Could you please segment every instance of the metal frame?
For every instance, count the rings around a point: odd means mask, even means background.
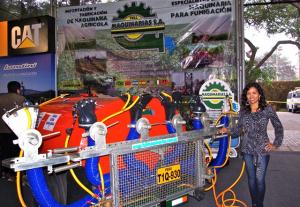
[[[118,152],[128,152],[132,150],[132,146],[141,143],[141,140],[130,140],[132,141],[127,141],[110,144],[107,145],[106,149],[100,149],[96,147],[87,147],[82,149],[78,152],[71,153],[67,155],[63,153],[59,154],[53,154],[54,149],[45,154],[39,154],[43,158],[38,160],[27,160],[23,162],[17,158],[10,158],[3,161],[3,165],[16,171],[21,171],[41,167],[46,167],[53,166],[61,164],[65,164],[69,162],[69,161],[78,162],[89,158],[102,156],[112,154]],[[196,140],[202,140],[206,138],[211,138],[216,134],[217,130],[216,128],[207,128],[209,129],[197,130],[191,131],[165,135],[148,138],[143,139],[143,143],[147,142],[151,142],[164,139],[168,139],[176,137],[178,142],[184,142]],[[151,147],[147,147],[147,150],[150,150],[156,147],[155,145]],[[169,142],[164,144],[170,144]]]
[[[165,198],[158,200],[151,201],[147,203],[143,203],[143,206],[152,206],[158,204],[163,201],[166,200],[174,199],[181,195],[186,194],[191,194],[197,188],[202,188],[205,183],[205,179],[207,176],[205,170],[205,164],[203,154],[202,152],[204,147],[203,142],[206,136],[211,136],[215,134],[215,129],[209,129],[207,130],[199,131],[185,132],[178,134],[172,134],[154,137],[143,140],[137,140],[126,142],[116,144],[115,148],[111,152],[110,161],[111,159],[111,188],[113,195],[113,202],[114,206],[121,206],[121,200],[119,194],[119,186],[120,182],[119,177],[118,160],[118,156],[123,155],[130,153],[141,152],[145,150],[157,150],[162,147],[176,145],[176,144],[194,142],[195,144],[195,166],[197,166],[195,170],[196,178],[196,185],[188,189],[182,190],[170,195]],[[151,142],[155,143],[155,141],[160,140],[166,140],[175,137],[179,138],[177,142],[169,143],[163,143],[158,145],[146,147],[145,148],[133,149],[136,144],[143,143]]]
[[[50,150],[48,153],[35,155],[32,160],[18,158],[8,159],[3,162],[5,166],[13,169],[19,171],[42,167],[47,167],[49,172],[59,172],[80,166],[82,160],[94,157],[100,157],[106,155],[110,155],[110,167],[111,179],[110,186],[112,194],[114,207],[122,205],[121,189],[119,184],[123,181],[119,176],[118,156],[130,153],[131,154],[139,152],[155,150],[156,153],[160,154],[160,151],[167,152],[167,147],[172,146],[176,159],[183,156],[187,158],[185,166],[182,164],[183,160],[179,161],[176,165],[180,165],[180,169],[188,170],[190,165],[196,168],[190,173],[182,174],[180,179],[163,185],[161,190],[161,185],[157,184],[156,177],[157,170],[147,171],[147,180],[150,174],[150,184],[144,192],[142,187],[142,193],[133,193],[131,198],[125,200],[130,203],[132,198],[132,205],[139,205],[141,201],[143,206],[151,206],[156,205],[163,201],[173,199],[185,194],[193,194],[195,190],[203,187],[208,176],[205,171],[204,150],[203,139],[214,137],[217,131],[217,128],[206,128],[199,130],[184,132],[180,130],[183,123],[180,117],[175,117],[173,121],[178,133],[164,135],[153,137],[144,136],[140,139],[121,142],[106,145],[101,142],[94,146],[81,149],[77,147],[61,149],[63,148]],[[161,196],[146,197],[146,200],[134,201],[141,195],[147,195],[148,192],[154,192],[158,195],[163,192],[165,193]],[[97,125],[95,131],[105,132],[102,125]],[[178,188],[178,190],[174,191],[174,186],[179,185],[182,183],[188,186]],[[140,127],[148,132],[140,133],[144,135],[148,134],[149,127]],[[162,164],[162,167],[166,167],[175,161]],[[107,133],[100,133],[98,139],[103,137]],[[159,161],[166,161],[164,155]],[[135,186],[129,189],[131,193]],[[139,181],[139,186],[144,186]],[[187,159],[192,156],[191,161]],[[69,151],[69,155],[64,153]],[[142,168],[140,173],[143,173]],[[53,166],[61,165],[57,167]]]
[[[234,11],[235,16],[234,18],[235,22],[236,44],[236,53],[237,81],[237,96],[239,103],[241,100],[241,96],[243,89],[245,85],[245,71],[244,56],[245,52],[244,43],[244,4],[243,6],[244,0],[240,1],[241,0],[234,0]]]

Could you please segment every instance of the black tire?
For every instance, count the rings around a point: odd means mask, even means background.
[[[196,188],[194,192],[194,193],[193,197],[197,200],[200,201],[204,199],[205,197],[205,193],[203,189],[201,188]]]
[[[54,197],[60,204],[65,205],[67,204],[67,172],[63,172],[61,173],[56,173],[58,174],[53,173],[52,175],[49,175],[47,181],[50,189]]]
[[[48,175],[45,169],[44,174],[48,187],[54,198],[57,202],[63,205],[67,205],[67,174],[66,172],[55,174]],[[23,183],[28,192],[24,192],[26,199],[25,199],[28,206],[35,207],[39,207],[38,203],[32,195],[29,184],[28,185],[27,177],[23,178]]]

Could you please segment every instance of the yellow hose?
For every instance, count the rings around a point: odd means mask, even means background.
[[[131,94],[127,93],[128,95],[128,99],[124,106],[123,107],[120,111],[110,115],[102,120],[101,122],[103,123],[109,119],[118,115],[126,111],[127,111],[133,107],[137,102],[140,98],[141,97],[137,97],[134,101],[130,106],[126,107],[128,104],[130,99],[130,95]],[[105,191],[104,180],[103,172],[101,166],[99,162],[98,164],[98,168],[101,181],[101,189],[103,193],[102,195],[104,196]]]
[[[228,146],[226,154],[226,158],[222,165],[218,166],[214,166],[215,170],[217,168],[221,168],[225,166],[228,161],[230,152],[231,140],[231,136],[229,136],[228,139],[229,139],[228,142]],[[220,114],[218,118],[216,120],[214,124],[216,126],[219,122],[223,116],[226,116],[223,114],[224,113]],[[214,183],[213,181],[212,185],[205,189],[204,190],[204,191],[208,191],[214,187],[214,185],[216,182]],[[210,150],[208,151],[212,151],[209,145],[207,144],[206,147]],[[216,177],[216,174],[215,175]]]
[[[234,205],[235,203],[236,202],[241,204],[245,207],[247,207],[247,205],[243,202],[240,200],[236,199],[236,195],[232,189],[239,181],[241,178],[244,172],[245,166],[245,162],[243,162],[242,169],[239,176],[238,177],[234,183],[225,190],[218,194],[216,197],[215,186],[214,184],[213,190],[214,192],[214,196],[216,204],[217,207],[230,207]],[[224,200],[225,195],[228,191],[229,192],[233,195],[233,199],[228,199]],[[218,201],[221,196],[222,200],[222,202],[221,205]],[[229,205],[226,205],[227,202],[233,202]],[[215,176],[216,178],[216,174],[215,172]]]
[[[233,104],[230,98],[228,98],[230,108],[229,111],[231,112],[235,111],[233,109]]]
[[[125,109],[129,103],[131,98],[131,95],[129,93],[125,93],[126,96],[127,94],[127,100],[125,104],[122,108],[123,109]]]
[[[20,182],[21,172],[19,171],[16,176],[16,184],[18,197],[22,207],[26,207],[25,201],[24,201],[21,190],[21,186]],[[75,173],[73,169],[71,169],[69,170],[73,178],[80,187],[93,197],[98,198],[98,195],[95,194],[86,187],[78,178]],[[121,113],[128,110],[138,101],[139,97],[138,97],[132,105],[126,109],[127,106],[130,100],[130,94],[128,93],[126,93],[128,98],[125,104],[122,109],[122,111]],[[27,127],[28,129],[31,128],[32,122],[30,113],[28,109],[28,108],[23,109],[25,110],[27,116],[28,122]],[[68,94],[64,94],[60,96],[59,96],[47,101],[40,104],[39,106],[42,106],[47,104],[59,98],[62,98]],[[102,170],[100,165],[98,165],[99,171],[101,175],[102,190],[104,194],[104,180]],[[70,135],[67,135],[64,146],[67,148],[70,137]],[[21,150],[19,156],[20,157],[24,156],[23,155],[23,150]],[[70,164],[70,163],[71,162],[67,163]],[[110,118],[113,116],[109,117]]]
[[[16,186],[18,198],[20,203],[22,207],[26,207],[26,204],[24,200],[22,195],[21,184],[21,173],[19,170],[16,174]],[[27,129],[30,129],[32,124],[32,121],[30,113],[28,108],[26,107],[25,106],[24,110],[26,114],[27,118]],[[23,150],[20,150],[19,157],[23,157]]]
[[[101,122],[104,122],[111,118],[120,114],[128,110],[134,106],[140,98],[141,97],[137,97],[133,103],[128,107],[121,110],[120,111],[108,116],[109,117],[104,118]]]
[[[208,164],[210,163],[213,158],[211,147],[209,145],[205,140],[204,143],[209,153],[209,157]]]
[[[101,186],[102,196],[105,197],[105,191],[104,178],[102,168],[100,164],[98,162],[98,168],[101,181]]]
[[[239,203],[245,207],[247,207],[247,205],[243,202],[240,200],[236,199],[236,195],[234,191],[232,189],[239,181],[241,178],[244,172],[245,166],[245,162],[243,162],[242,169],[239,176],[238,177],[233,184],[223,191],[217,195],[216,196],[216,192],[215,185],[217,181],[217,177],[216,170],[214,170],[214,177],[212,180],[212,185],[204,190],[207,191],[211,189],[213,189],[213,193],[215,201],[217,207],[234,207],[235,202],[236,203]],[[230,151],[231,141],[231,136],[228,136],[229,140],[228,142],[228,146],[227,150],[226,159],[221,166],[214,166],[215,169],[224,167],[228,160]],[[231,105],[231,110],[228,112],[222,113],[218,118],[214,124],[217,125],[221,118],[227,114],[232,115],[236,115],[237,113],[232,111],[232,103]],[[229,192],[232,194],[233,198],[224,200],[225,196],[225,195],[228,191]],[[221,205],[218,200],[219,200],[220,196],[222,200]],[[229,202],[231,202],[231,204],[229,205],[225,204]],[[210,148],[208,144],[207,146],[209,148]]]
[[[26,207],[26,204],[23,198],[21,188],[21,173],[19,170],[16,175],[16,185],[18,198],[20,203],[22,207]],[[20,150],[19,157],[22,157],[23,155],[23,150]]]
[[[76,174],[73,169],[68,170],[70,171],[71,175],[77,184],[86,192],[90,195],[95,198],[98,198],[98,195],[94,193],[85,186],[78,178]],[[70,139],[70,135],[67,135],[65,140],[64,147],[67,148],[68,146],[68,144]],[[70,162],[67,163],[70,164]]]
[[[219,116],[216,120],[214,124],[216,126],[219,122],[221,119],[225,114],[221,113],[223,114],[219,115]]]
[[[214,169],[221,168],[225,166],[228,161],[230,152],[231,139],[231,135],[230,137],[229,135],[228,140],[229,138],[228,142],[228,146],[226,156],[226,158],[222,165],[217,166],[213,166]],[[204,191],[208,191],[214,187],[214,184],[211,185],[211,186],[205,189],[204,190]],[[211,148],[208,146],[207,146],[207,147]],[[215,175],[216,177],[216,174]]]
[[[25,106],[24,110],[26,114],[28,121],[27,125],[27,129],[30,129],[32,124],[32,121],[30,113],[28,108],[26,107]]]
[[[86,187],[78,178],[75,173],[73,169],[71,169],[69,170],[73,178],[80,187],[89,194],[93,197],[98,198],[98,195],[95,194]],[[128,109],[126,107],[128,104],[130,100],[130,95],[131,94],[127,93],[128,98],[126,102],[121,111],[122,114],[125,110],[126,111],[129,109],[138,101],[139,97],[138,97],[130,107],[128,107]],[[105,192],[104,185],[104,179],[101,166],[98,164],[99,173],[101,181],[101,189],[103,193]],[[65,147],[69,146],[68,145],[69,139],[70,139],[70,135],[67,135],[65,142]],[[106,120],[102,120],[102,122],[106,121],[108,119],[121,113],[114,113],[116,114],[110,115],[110,116],[106,118]]]
[[[162,94],[170,99],[171,103],[173,100],[172,96],[164,92],[161,92],[161,94]]]
[[[97,195],[87,188],[78,178],[75,173],[73,169],[68,170],[70,171],[71,175],[77,184],[85,191],[90,195],[95,198],[98,198],[98,195]],[[67,135],[66,138],[64,146],[66,148],[68,147],[68,143],[70,138],[70,135]],[[70,162],[67,163],[70,164]]]
[[[70,171],[71,175],[77,184],[85,191],[93,197],[96,198],[98,198],[98,195],[95,194],[84,185],[78,178],[75,173],[73,169],[68,170]],[[102,186],[102,190],[104,193],[104,180],[102,170],[100,165],[98,163],[98,169],[100,168],[99,172],[100,174],[101,182]],[[130,95],[131,94],[127,93],[128,98],[125,104],[122,109],[123,110],[124,110],[124,106],[125,108],[128,104],[130,100]],[[64,146],[67,148],[70,137],[70,135],[67,135]],[[68,164],[70,164],[69,162]]]
[[[78,178],[75,173],[73,169],[71,169],[69,170],[73,178],[80,187],[93,197],[97,199],[100,197],[96,194],[95,194],[86,187]]]
[[[62,97],[69,95],[67,94],[61,94],[61,95],[51,99],[40,104],[38,105],[41,106],[45,105],[59,98],[64,98]]]
[[[238,115],[238,113],[233,111],[231,111],[222,113],[224,115]]]

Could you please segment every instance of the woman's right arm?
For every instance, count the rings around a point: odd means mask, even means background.
[[[233,137],[237,137],[241,135],[243,131],[243,114],[245,114],[241,111],[240,110],[238,118],[238,122],[237,125],[228,129],[228,133]]]
[[[232,137],[236,137],[241,135],[243,131],[242,121],[243,119],[243,113],[241,112],[240,111],[238,119],[238,123],[235,127],[227,128],[224,127],[220,129],[219,133],[221,134],[225,134],[227,133],[231,135]]]

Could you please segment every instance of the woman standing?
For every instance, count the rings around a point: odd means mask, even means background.
[[[269,152],[277,148],[282,144],[283,136],[283,127],[276,113],[270,105],[267,105],[263,90],[258,83],[250,83],[243,89],[242,97],[241,110],[239,114],[239,118],[237,127],[230,129],[222,128],[220,133],[230,133],[233,137],[242,135],[241,150],[246,165],[246,169],[248,177],[248,183],[252,201],[252,207],[263,207],[263,204],[265,192],[265,176],[270,156]],[[267,132],[267,126],[270,119],[275,131],[275,139],[273,143],[270,142]]]

